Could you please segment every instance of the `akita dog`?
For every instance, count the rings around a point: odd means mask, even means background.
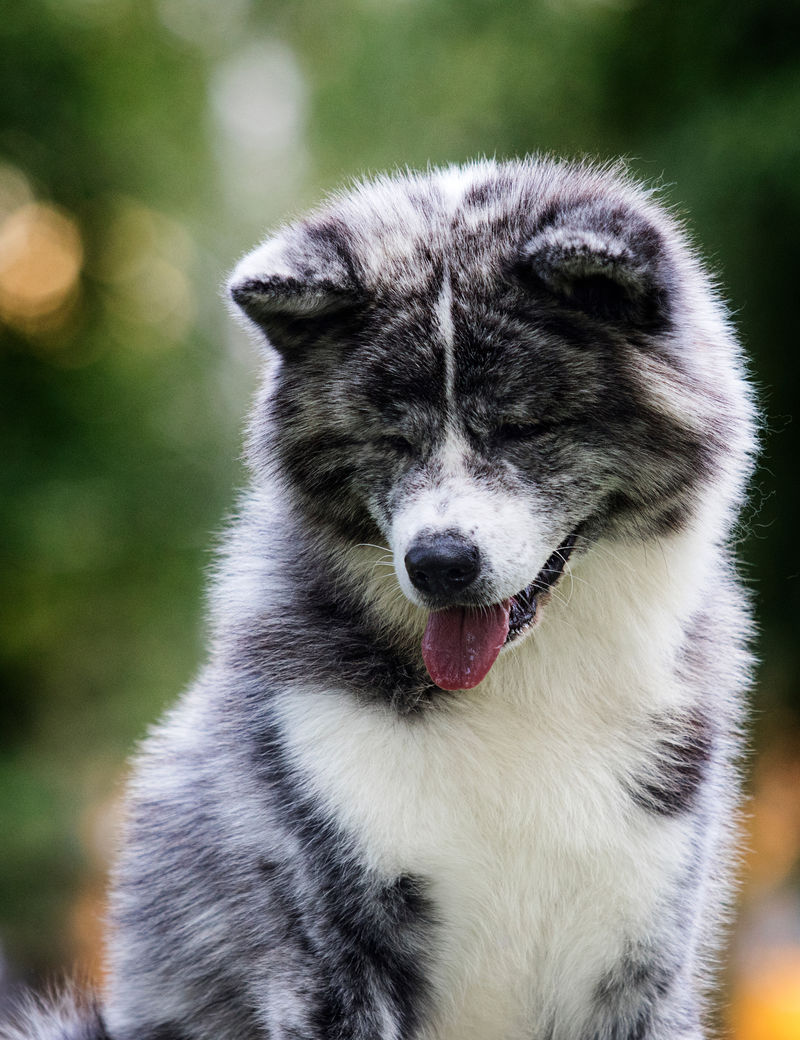
[[[253,482],[231,527],[212,593],[213,638],[207,667],[139,754],[130,790],[124,846],[113,883],[109,983],[97,1012],[66,999],[58,1008],[33,1010],[9,1037],[136,1040],[697,1040],[729,885],[742,690],[748,681],[748,600],[734,574],[729,541],[754,454],[753,406],[737,342],[717,291],[675,219],[621,170],[532,158],[391,176],[357,186],[272,237],[237,265],[229,295],[264,342],[267,373],[251,419],[248,453]]]

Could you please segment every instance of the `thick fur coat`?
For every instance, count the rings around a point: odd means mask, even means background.
[[[357,186],[271,238],[238,264],[229,295],[265,342],[266,376],[252,415],[248,452],[253,482],[230,529],[212,594],[213,641],[206,670],[145,744],[135,766],[122,853],[115,873],[109,943],[111,974],[101,1013],[33,1011],[15,1035],[30,1040],[675,1040],[700,1040],[707,988],[729,887],[742,692],[747,682],[748,603],[732,567],[730,540],[753,455],[753,410],[737,343],[716,291],[675,219],[621,171],[535,159],[400,175]]]

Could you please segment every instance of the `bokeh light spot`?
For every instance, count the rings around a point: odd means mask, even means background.
[[[308,87],[294,52],[279,40],[271,39],[251,43],[218,66],[211,84],[211,107],[218,133],[218,156],[230,209],[252,215],[254,210],[260,211],[266,219],[295,195],[305,176],[308,160],[305,140],[308,103]]]
[[[34,200],[34,194],[28,178],[17,168],[8,164],[0,163],[0,222],[4,221],[12,213]]]
[[[195,316],[196,309],[190,281],[185,272],[194,260],[196,251],[191,235],[182,224],[132,199],[119,198],[114,200],[104,247],[92,272],[105,286],[105,300],[110,313],[127,323],[152,328],[154,333],[145,340],[154,348],[179,341],[186,334]],[[128,342],[143,343],[142,337],[133,337]]]
[[[0,226],[0,317],[4,322],[25,332],[35,332],[37,328],[50,328],[61,324],[77,291],[83,262],[83,249],[80,232],[75,221],[67,214],[51,205],[31,201],[7,216]]]
[[[776,950],[763,960],[760,971],[740,982],[732,1011],[732,1026],[736,1040],[797,1040],[800,1035],[800,949],[792,948],[784,950]]]
[[[157,11],[162,24],[173,34],[187,42],[206,50],[229,41],[243,31],[249,14],[251,0],[226,0],[222,4],[218,0],[157,0]]]

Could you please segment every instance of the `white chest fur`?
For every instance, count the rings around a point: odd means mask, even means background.
[[[438,945],[432,952],[432,970],[437,999],[436,1040],[514,1040],[529,1037],[557,1008],[560,1020],[580,1024],[600,975],[622,955],[626,942],[646,937],[659,912],[659,901],[687,864],[688,840],[680,821],[651,819],[635,806],[624,786],[625,777],[639,773],[653,730],[647,721],[655,710],[679,706],[683,696],[665,663],[672,628],[656,617],[658,633],[620,606],[616,639],[601,617],[583,639],[573,626],[582,620],[573,602],[570,626],[559,616],[564,604],[551,604],[541,628],[514,653],[504,653],[479,688],[455,695],[445,708],[405,720],[381,705],[359,703],[338,691],[288,690],[276,704],[292,756],[314,793],[356,839],[371,866],[388,877],[406,872],[425,878],[439,920]]]
[[[440,945],[433,955],[441,1037],[512,1038],[530,1034],[531,1019],[556,1005],[579,1016],[600,973],[622,953],[625,940],[646,934],[665,880],[673,880],[687,853],[679,831],[642,817],[623,790],[619,778],[638,758],[638,748],[624,745],[603,723],[579,732],[556,732],[551,720],[543,726],[507,702],[488,707],[473,695],[456,713],[418,724],[393,719],[380,710],[344,705],[341,697],[305,692],[301,705],[283,706],[297,760],[315,791],[359,841],[372,866],[387,876],[408,872],[426,879],[440,923]]]

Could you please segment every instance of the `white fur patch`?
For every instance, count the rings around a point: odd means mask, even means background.
[[[83,996],[78,987],[67,986],[61,992],[46,994],[40,998],[28,994],[13,1011],[10,1020],[0,1022],[0,1040],[59,1040],[63,1037],[72,1040],[94,1040],[99,1034],[101,1028],[96,1008],[91,997]]]
[[[422,534],[456,531],[478,548],[481,560],[482,599],[486,602],[498,602],[517,593],[533,581],[550,555],[569,532],[554,529],[548,512],[532,492],[523,497],[469,476],[466,463],[469,448],[460,436],[451,430],[428,471],[394,515],[389,539],[393,554],[398,581],[405,595],[414,603],[421,603],[402,562],[412,543]]]
[[[454,327],[452,311],[453,302],[451,281],[449,269],[445,267],[441,291],[436,303],[435,312],[441,338],[444,348],[445,394],[448,414],[454,414],[455,359],[454,354]]]
[[[243,257],[234,269],[230,277],[230,284],[234,286],[239,285],[252,279],[258,279],[268,275],[273,278],[288,278],[296,275],[296,270],[286,255],[286,245],[281,235],[269,239]]]
[[[276,705],[291,756],[315,795],[357,839],[368,862],[387,877],[409,872],[427,880],[441,929],[431,959],[438,1015],[429,1035],[437,1040],[529,1040],[553,1010],[579,1033],[597,978],[618,960],[626,937],[647,935],[690,859],[689,837],[682,821],[652,818],[636,810],[621,783],[641,767],[652,712],[681,707],[686,696],[669,669],[679,632],[676,622],[695,605],[684,578],[688,569],[703,567],[688,535],[655,552],[644,547],[586,555],[564,579],[532,638],[502,654],[485,681],[473,690],[454,694],[445,707],[411,719],[400,718],[387,707],[357,703],[340,691],[299,688],[283,692]]]

